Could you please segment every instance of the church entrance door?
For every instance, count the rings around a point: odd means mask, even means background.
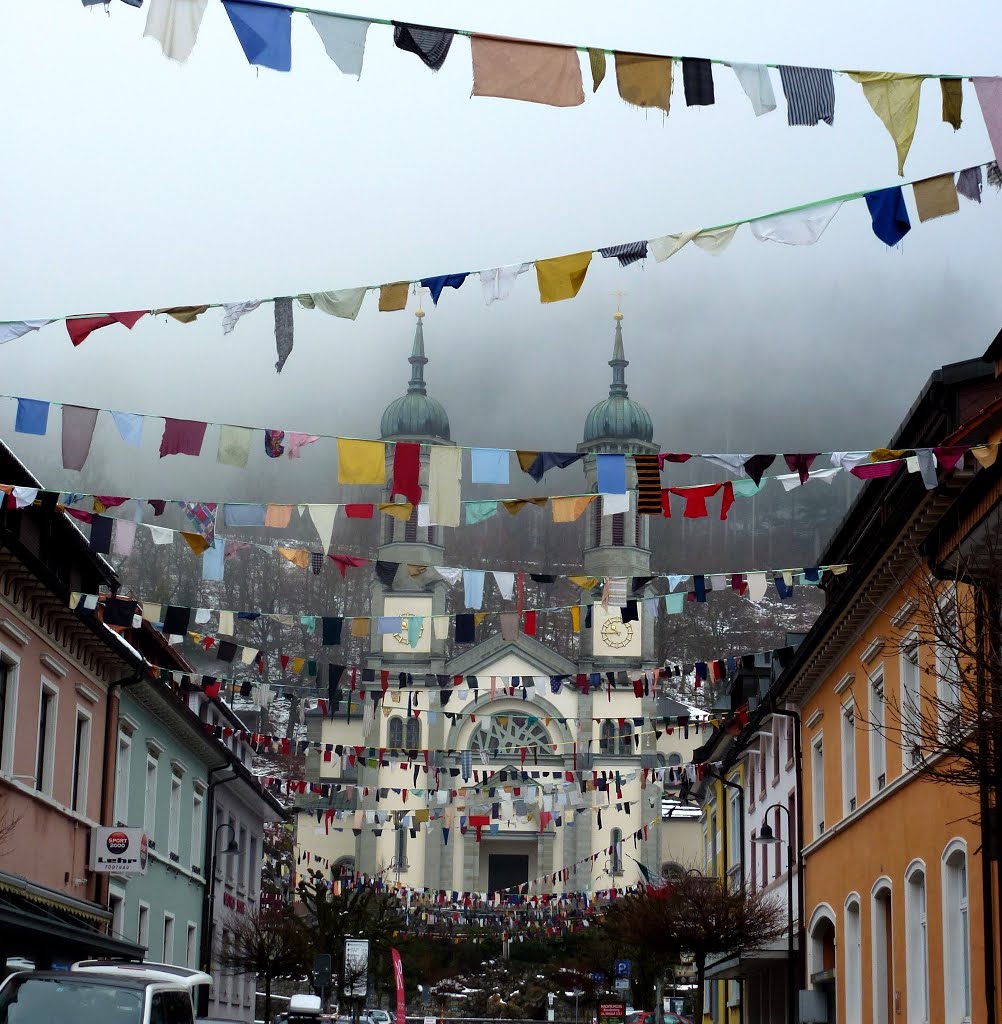
[[[529,854],[490,853],[488,857],[488,892],[494,892],[523,884],[529,880]]]

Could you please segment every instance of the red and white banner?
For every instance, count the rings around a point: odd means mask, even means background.
[[[406,1013],[403,968],[401,958],[399,953],[394,947],[391,952],[394,976],[396,985],[397,1006],[396,1015],[396,1024],[406,1024]]]

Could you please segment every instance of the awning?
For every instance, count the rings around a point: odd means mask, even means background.
[[[33,883],[22,877],[0,871],[0,891],[15,893],[24,898],[38,904],[63,910],[98,924],[105,924],[111,921],[111,913],[98,905],[77,899],[66,894]]]
[[[756,950],[726,957],[705,965],[705,979],[737,979],[744,978],[767,971],[785,968],[788,962],[788,950],[784,939],[782,946],[772,945]],[[794,959],[797,954],[797,943],[795,938],[794,945]]]

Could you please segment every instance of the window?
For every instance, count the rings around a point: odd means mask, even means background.
[[[601,727],[600,734],[600,752],[604,754],[611,754],[615,752],[616,734],[616,728],[614,724],[611,720],[604,720]]]
[[[889,882],[884,878],[874,889],[871,902],[871,975],[873,999],[873,1024],[891,1024],[894,1018],[894,988],[892,974],[894,961],[893,940],[892,894]]]
[[[704,873],[708,875],[712,874],[712,866],[710,854],[709,827],[708,822],[704,822],[703,836],[704,858]]]
[[[740,866],[743,831],[741,826],[740,795],[737,791],[730,791],[729,800],[729,820],[728,827],[729,847],[728,856],[731,867],[736,867]]]
[[[624,722],[620,728],[619,733],[619,755],[628,755],[632,754],[634,750],[633,739],[633,728],[630,723]]]
[[[824,806],[825,794],[823,735],[818,735],[812,742],[811,772],[814,833],[815,840],[825,832],[825,810]]]
[[[90,753],[90,734],[91,720],[87,714],[77,709],[73,754],[73,773],[71,781],[71,809],[82,814],[86,814]]]
[[[614,828],[611,834],[611,849],[610,874],[615,875],[623,874],[623,844],[622,840],[623,836],[621,828]]]
[[[905,640],[900,658],[902,730],[903,766],[906,770],[916,765],[922,760],[921,729],[921,702],[919,652],[916,635],[914,634]]]
[[[771,741],[772,747],[773,775],[774,783],[778,781],[780,768],[780,747],[779,722],[774,718],[772,721],[772,737]]]
[[[842,708],[841,722],[842,740],[842,777],[843,799],[843,814],[847,816],[857,809],[856,759],[855,724],[855,709],[851,703]]]
[[[124,730],[119,733],[115,780],[114,815],[117,825],[128,825],[129,817],[130,778],[131,766],[131,749],[132,745],[130,736]]]
[[[760,738],[759,759],[759,785],[761,796],[764,798],[766,790],[766,761],[768,753],[767,740],[764,736]]]
[[[0,771],[13,773],[13,752],[15,732],[16,712],[16,665],[0,658]]]
[[[113,890],[109,890],[109,909],[112,915],[112,922],[111,926],[113,935],[118,938],[123,937],[124,915],[124,895],[120,892]]]
[[[168,991],[154,993],[150,1006],[150,1024],[192,1024],[193,1012],[191,1000],[185,992],[177,992]]]
[[[781,860],[784,844],[780,842],[773,845],[774,855],[774,878],[778,878],[782,872],[782,860]],[[781,812],[781,808],[777,806],[774,811],[773,818],[773,833],[776,838],[781,839],[783,835],[782,828],[783,824]]]
[[[138,909],[137,936],[137,943],[142,946],[148,951],[149,943],[149,906],[144,903],[140,903]]]
[[[905,878],[905,906],[907,1007],[908,1013],[908,1024],[929,1024],[928,928],[926,880],[924,866],[919,864],[911,867]]]
[[[871,796],[882,791],[886,784],[886,715],[883,670],[870,679],[870,766]]]
[[[634,516],[635,522],[635,546],[640,547],[644,546],[643,544],[642,521],[642,516],[638,514]]]
[[[403,812],[396,814],[394,838],[395,842],[394,860],[392,865],[393,869],[399,872],[408,870],[409,866],[407,855],[408,830],[403,824]]]
[[[235,869],[235,864],[237,857],[232,854],[217,858],[225,862],[224,876],[226,884],[231,885],[233,881],[233,877]],[[229,815],[227,820],[229,827],[224,834],[236,841],[238,835],[236,824],[233,815]]]
[[[846,1003],[845,1024],[863,1024],[862,1005],[862,962],[860,905],[858,897],[852,895],[846,903],[845,914],[845,981]]]
[[[146,769],[144,803],[144,830],[148,838],[150,847],[155,849],[155,838],[157,791],[158,759],[152,756],[148,756]]]
[[[710,837],[712,874],[716,877],[718,870],[719,855],[718,848],[718,822],[715,810],[710,817]]]
[[[958,840],[948,846],[943,859],[944,970],[945,1024],[960,1024],[971,1020],[972,1007],[967,858],[966,847]]]
[[[192,922],[188,922],[187,926],[186,941],[186,966],[191,969],[198,969],[197,925]]]
[[[193,794],[191,829],[190,866],[193,872],[200,873],[204,851],[203,821],[204,809],[204,795],[196,789]]]
[[[794,720],[790,717],[785,717],[786,727],[786,760],[788,765],[793,764],[795,753]]]
[[[625,517],[624,513],[616,513],[611,516],[612,522],[612,546],[623,546],[624,542],[624,523]]]
[[[752,893],[756,890],[757,886],[758,848],[759,844],[756,842],[757,830],[752,830],[750,847],[751,853],[751,861],[750,880]]]
[[[940,738],[945,739],[957,730],[960,724],[961,680],[956,651],[948,641],[940,640],[936,645],[936,671],[939,720],[938,725]],[[960,626],[956,595],[953,589],[938,602],[939,620],[937,624],[941,637],[957,637]]]
[[[257,890],[261,867],[260,860],[257,854],[257,837],[248,835],[248,867],[247,890],[249,896],[253,897]]]
[[[408,717],[405,728],[405,745],[407,750],[415,750],[419,748],[421,744],[421,732],[420,721],[414,717]]]
[[[788,824],[790,844],[795,858],[799,843],[797,808],[795,791],[791,791],[788,795],[787,805],[789,814]]]
[[[412,506],[410,515],[404,525],[404,542],[415,542],[417,539],[417,516],[418,514],[416,506]]]
[[[38,721],[35,775],[35,789],[52,796],[53,774],[53,762],[54,756],[57,707],[57,692],[43,682],[40,694]]]
[[[238,889],[243,890],[246,882],[247,836],[247,829],[241,824],[238,833],[238,851],[236,855],[237,867],[237,871],[236,884]]]
[[[163,926],[163,963],[173,963],[174,955],[174,916],[165,912]]]
[[[399,714],[390,718],[388,725],[387,738],[387,746],[391,749],[401,749],[403,746],[403,721]]]
[[[168,855],[171,861],[179,862],[180,825],[181,779],[177,773],[172,771],[170,783],[168,837]]]
[[[596,502],[593,506],[594,510],[593,519],[593,542],[594,546],[601,546],[602,515],[601,502]]]

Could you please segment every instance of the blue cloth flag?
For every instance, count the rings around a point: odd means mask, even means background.
[[[15,431],[19,433],[42,435],[46,435],[49,406],[48,402],[22,398],[18,398],[15,425]]]
[[[202,579],[206,581],[219,582],[224,580],[225,538],[216,538],[211,546],[202,553]]]
[[[481,609],[483,601],[485,571],[464,569],[463,573],[464,585],[464,599],[466,608]]]
[[[604,494],[622,494],[626,492],[626,456],[622,454],[600,454],[596,456],[597,467],[598,492]]]
[[[263,504],[224,504],[224,519],[226,526],[244,526],[248,527],[265,526],[265,508]]]
[[[910,230],[911,226],[901,187],[895,186],[866,194],[864,198],[871,216],[873,230],[876,236],[888,246],[895,246]]]
[[[291,18],[292,8],[246,0],[222,0],[230,21],[249,63],[286,72],[291,71]]]
[[[584,458],[583,453],[569,452],[558,452],[544,451],[538,453],[535,458],[524,471],[539,483],[547,471],[552,468],[565,468]]]
[[[121,438],[128,444],[138,447],[142,442],[144,417],[139,414],[115,411],[110,411]]]
[[[494,484],[509,485],[509,453],[506,449],[474,448],[471,451],[472,483]]]
[[[429,289],[433,302],[436,306],[445,287],[451,287],[457,290],[462,286],[468,276],[468,272],[430,277],[421,280],[421,285]]]

